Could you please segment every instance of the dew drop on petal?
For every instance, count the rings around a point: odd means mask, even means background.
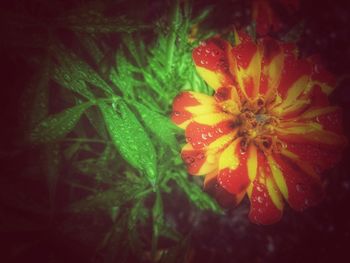
[[[298,183],[297,185],[296,183],[296,190],[299,192],[304,192],[305,190],[305,186],[302,184]]]
[[[191,164],[196,160],[192,157],[188,156],[184,158],[185,163],[187,164]]]
[[[201,160],[205,157],[204,153],[200,153],[195,157],[199,160]]]
[[[189,143],[193,140],[192,139],[191,137],[186,137],[186,142]]]

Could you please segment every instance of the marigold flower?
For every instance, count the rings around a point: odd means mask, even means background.
[[[301,211],[318,203],[323,196],[320,174],[338,161],[346,140],[342,133],[340,108],[329,105],[328,96],[334,88],[334,78],[322,66],[316,58],[298,59],[296,47],[292,44],[282,43],[269,38],[264,38],[255,43],[245,33],[236,33],[237,45],[233,47],[227,42],[219,38],[214,38],[206,41],[193,50],[193,59],[198,73],[215,91],[213,96],[185,90],[174,99],[172,121],[185,130],[187,144],[183,147],[181,155],[191,175],[205,175],[204,184],[206,188],[216,184],[217,189],[214,194],[218,199],[223,198],[225,204],[229,203],[228,194],[232,202],[238,204],[247,193],[251,204],[249,217],[252,222],[262,224],[270,224],[279,220],[283,214],[283,197],[293,209]]]

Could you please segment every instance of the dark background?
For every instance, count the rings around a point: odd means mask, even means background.
[[[0,143],[1,147],[0,154],[1,169],[0,180],[0,191],[6,192],[8,196],[0,195],[0,238],[0,262],[7,262],[14,253],[18,253],[18,262],[28,261],[43,262],[91,262],[89,246],[72,240],[61,234],[59,214],[55,219],[56,224],[38,232],[34,229],[45,223],[45,219],[39,215],[26,212],[25,208],[15,207],[9,202],[11,191],[22,192],[24,200],[37,200],[45,197],[45,183],[39,180],[29,183],[21,179],[24,169],[39,158],[35,149],[21,144],[23,132],[21,128],[21,104],[23,94],[37,69],[30,60],[33,55],[40,55],[44,52],[41,44],[37,45],[35,41],[45,41],[46,32],[41,25],[69,12],[85,1],[16,1],[2,3],[0,15],[1,75]],[[334,262],[338,260],[350,262],[349,252],[350,246],[350,199],[349,148],[345,149],[342,160],[337,167],[327,172],[325,182],[327,194],[323,203],[302,213],[295,212],[286,207],[283,218],[279,223],[271,226],[259,226],[251,224],[246,217],[250,205],[245,201],[237,209],[227,212],[227,216],[218,216],[207,213],[191,226],[191,245],[194,253],[192,262]],[[298,44],[304,54],[319,53],[327,66],[340,80],[334,93],[331,97],[332,103],[339,105],[343,108],[345,133],[349,136],[350,128],[350,21],[349,1],[302,1],[298,12],[291,17],[286,17],[286,23],[290,26],[294,23],[304,20],[305,30]],[[203,26],[209,28],[224,28],[231,24],[246,25],[250,19],[249,7],[250,1],[195,1],[193,8],[195,12],[211,4],[214,8],[212,14]],[[125,15],[150,24],[167,11],[169,5],[162,1],[129,1],[101,1],[111,6],[110,13],[117,15]],[[27,241],[36,240],[37,236],[42,236],[44,241],[29,249],[21,245]],[[14,218],[23,224],[23,230],[11,230],[8,223]],[[93,233],[94,224],[84,218],[74,224],[88,224]],[[169,202],[181,201],[181,196],[174,199],[169,198]],[[32,231],[25,228],[27,224],[33,224]],[[174,205],[175,214],[178,206]]]

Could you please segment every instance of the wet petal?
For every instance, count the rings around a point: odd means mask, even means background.
[[[189,124],[193,117],[212,113],[218,111],[215,100],[213,97],[203,94],[195,92],[186,91],[181,93],[175,97],[173,104],[173,110],[171,118],[173,122],[179,126],[179,127],[184,128]]]
[[[219,171],[217,181],[218,179],[219,184],[229,192],[233,194],[238,194],[245,190],[248,186],[250,182],[248,175],[247,160],[247,151],[241,147],[241,139],[237,139],[231,143],[222,153],[219,160]]]
[[[265,96],[265,100],[272,100],[276,94],[277,88],[280,82],[283,67],[284,59],[284,53],[280,44],[276,41],[272,39],[268,38],[264,38],[261,42],[261,46],[263,50],[262,67],[260,82],[259,93]]]
[[[217,169],[218,163],[217,165],[219,154],[220,156],[220,152],[216,151],[207,151],[203,149],[196,149],[191,146],[191,144],[186,144],[183,148],[181,152],[181,156],[187,167],[188,172],[193,175],[202,175],[207,174],[211,172],[216,169]]]
[[[232,48],[232,55],[233,59],[232,64],[231,71],[235,78],[238,84],[238,88],[245,98],[252,98],[256,97],[259,89],[260,76],[261,68],[261,62],[262,56],[261,51],[255,43],[250,39],[245,39],[239,44]]]
[[[321,172],[326,169],[333,167],[340,160],[341,154],[341,149],[332,147],[324,147],[324,145],[310,144],[290,142],[286,138],[285,142],[286,148],[282,150],[282,154],[296,161],[302,161],[307,163],[313,167],[315,171]]]
[[[346,137],[330,131],[323,130],[321,124],[313,122],[298,122],[289,121],[285,122],[281,122],[276,129],[277,134],[280,139],[284,141],[299,143],[322,145],[331,145],[339,147],[346,145],[347,141]]]
[[[261,224],[271,224],[279,221],[282,215],[283,209],[283,204],[280,192],[271,175],[271,172],[265,157],[262,153],[259,153],[259,172],[256,178],[253,182],[249,187],[247,192],[250,200],[251,204],[249,215],[250,220],[254,223]]]
[[[229,43],[219,38],[212,38],[201,43],[201,45],[193,50],[192,56],[198,73],[208,84],[211,87],[216,90],[217,89],[224,86],[231,86],[234,84],[234,80],[229,70],[230,61],[229,54],[230,56],[231,47]]]
[[[300,121],[310,122],[310,121],[321,124],[322,128],[325,130],[340,134],[341,134],[343,130],[342,125],[342,113],[341,108],[333,106],[333,107],[329,106],[331,107],[316,108],[316,109],[309,110],[303,113],[298,119]]]
[[[275,155],[274,159],[277,165],[283,174],[284,179],[288,190],[288,195],[286,198],[289,204],[293,209],[301,211],[320,202],[323,196],[323,192],[321,184],[317,177],[312,176],[308,174],[303,170],[296,164],[289,159],[283,156],[279,156]]]
[[[321,57],[315,55],[308,58],[308,60],[312,65],[311,79],[313,83],[318,84],[323,92],[328,95],[333,91],[335,86],[336,86],[336,78],[328,71],[325,68],[321,62]]]
[[[185,132],[187,142],[191,144],[195,149],[208,148],[219,148],[229,141],[226,140],[233,140],[235,135],[236,131],[231,120],[228,121],[224,119],[221,119],[215,123],[211,125],[203,124],[198,122],[198,118],[194,118],[195,121],[189,124]],[[205,121],[209,121],[207,119],[211,117],[204,116],[206,117]]]
[[[213,172],[215,173],[210,173],[210,174],[206,176],[204,186],[205,191],[209,194],[215,198],[215,199],[222,207],[227,208],[233,207],[239,204],[245,195],[245,191],[241,192],[242,193],[234,194],[230,193],[221,186],[217,180],[217,171]]]

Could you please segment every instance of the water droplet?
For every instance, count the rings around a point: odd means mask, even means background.
[[[258,185],[256,189],[260,192],[264,191],[263,190],[263,188],[262,187]]]
[[[207,47],[205,50],[205,53],[209,54],[210,52],[210,51]]]
[[[200,64],[204,65],[206,63],[202,60],[200,60]]]
[[[189,156],[188,156],[184,158],[185,163],[188,164],[192,164],[195,160],[193,157]]]
[[[262,204],[264,200],[263,197],[259,196],[258,195],[257,201],[261,204]]]
[[[201,136],[202,139],[205,140],[207,139],[207,134],[203,133]]]
[[[213,137],[213,134],[210,132],[208,132],[208,137],[211,138]]]
[[[186,142],[189,143],[193,140],[192,139],[191,137],[186,137]]]
[[[307,199],[305,199],[304,204],[305,202],[305,206],[309,206],[310,204],[309,200]]]
[[[305,190],[305,185],[304,185],[300,183],[299,183],[297,184],[296,185],[296,190],[299,192],[304,192]]]
[[[201,160],[205,157],[204,153],[200,153],[195,157],[199,160]]]
[[[211,53],[211,57],[212,55],[214,57],[219,55],[219,51],[212,51]]]
[[[215,130],[217,133],[223,134],[223,131],[220,127]]]
[[[314,72],[317,74],[321,73],[320,72],[319,66],[320,65],[316,64],[314,66]]]

